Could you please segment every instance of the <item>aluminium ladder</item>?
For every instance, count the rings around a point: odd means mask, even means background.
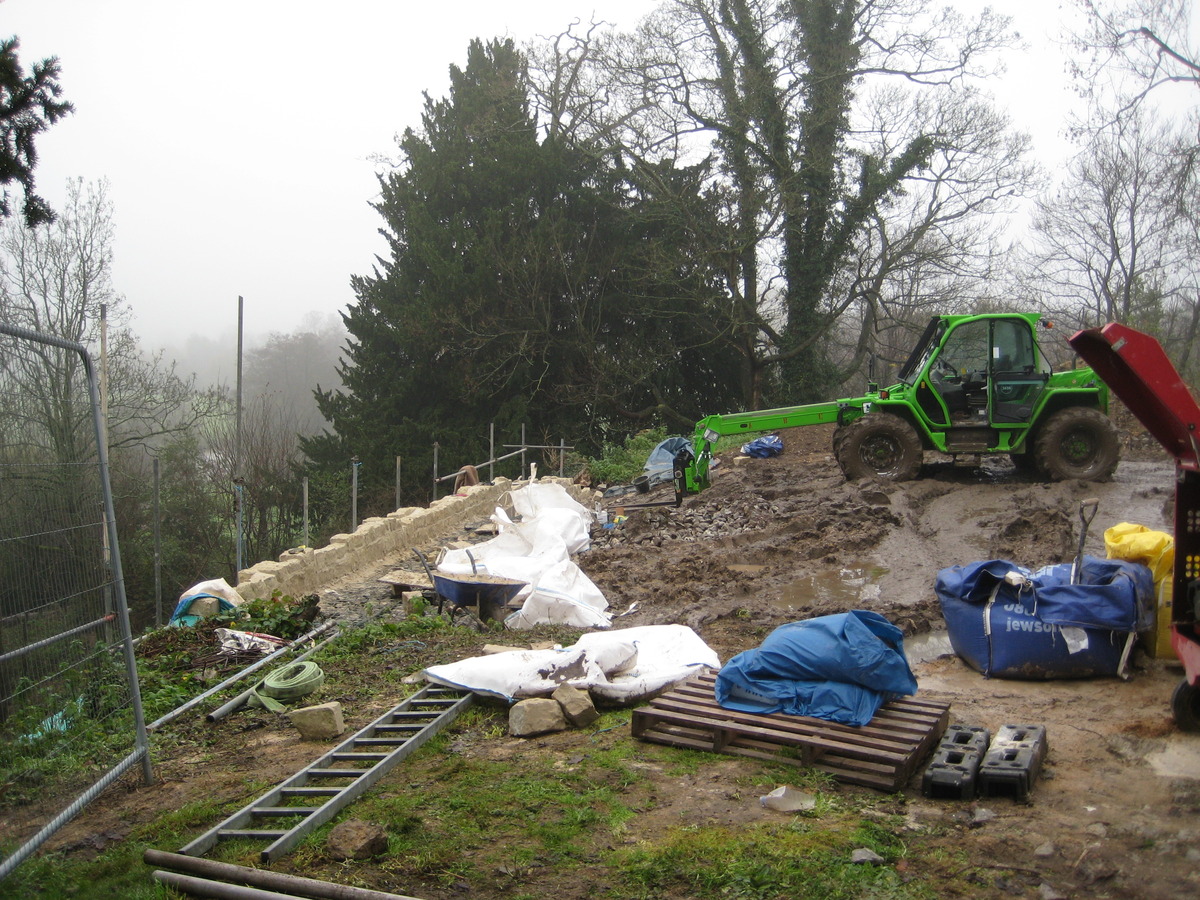
[[[474,695],[430,683],[310,765],[182,848],[181,854],[202,856],[221,840],[246,839],[268,843],[259,856],[264,864],[280,857],[380,780],[388,771],[457,718],[472,703]],[[276,823],[280,827],[266,827],[264,820]]]

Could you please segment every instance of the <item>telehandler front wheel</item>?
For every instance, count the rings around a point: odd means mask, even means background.
[[[911,480],[917,476],[922,462],[922,448],[920,438],[911,424],[896,415],[876,412],[868,414],[836,430],[834,438],[835,456],[846,478],[852,480],[870,477],[898,481]]]
[[[1054,413],[1038,428],[1034,445],[1035,459],[1039,469],[1049,478],[1055,480],[1079,479],[1093,481],[1107,479],[1116,469],[1120,454],[1119,439],[1116,429],[1108,418],[1098,410],[1087,407],[1068,407]]]

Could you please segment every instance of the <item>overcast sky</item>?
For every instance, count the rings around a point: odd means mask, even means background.
[[[367,274],[384,245],[377,232],[381,219],[368,205],[377,192],[375,155],[395,156],[394,136],[419,122],[423,90],[438,98],[446,92],[450,63],[463,64],[469,39],[509,35],[518,42],[562,31],[573,18],[590,19],[594,8],[608,21],[629,29],[657,0],[461,0],[430,4],[408,0],[344,0],[336,4],[308,0],[0,0],[0,36],[18,35],[23,65],[53,55],[60,59],[62,86],[77,111],[39,137],[38,191],[59,207],[67,178],[107,179],[116,215],[115,286],[134,310],[134,329],[151,346],[180,346],[190,334],[233,335],[239,294],[244,297],[247,333],[294,332],[309,313],[328,314],[351,304],[350,275]],[[1046,159],[1061,159],[1065,146],[1058,136],[1069,99],[1064,52],[1046,37],[1055,30],[1054,1],[1008,0],[999,4],[1033,46],[1006,59],[1010,77],[996,87]]]

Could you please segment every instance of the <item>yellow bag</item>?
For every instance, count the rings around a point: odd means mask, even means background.
[[[1156,594],[1155,624],[1152,631],[1141,635],[1141,640],[1148,654],[1155,658],[1171,658],[1175,656],[1170,639],[1170,629],[1172,617],[1173,582],[1175,551],[1172,535],[1132,523],[1121,523],[1107,529],[1104,534],[1107,558],[1143,563],[1153,572]]]

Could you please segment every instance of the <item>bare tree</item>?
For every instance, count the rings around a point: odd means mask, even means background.
[[[111,447],[147,446],[159,437],[187,430],[212,411],[212,397],[196,394],[190,381],[180,377],[160,356],[145,357],[129,327],[130,309],[112,285],[113,213],[105,182],[85,186],[80,179],[69,181],[66,205],[53,224],[34,228],[11,218],[0,223],[0,314],[7,322],[88,346],[98,358],[102,309],[107,311],[108,430]],[[63,392],[83,383],[62,368],[81,365],[74,356],[65,356],[59,362],[32,358],[24,360],[21,379],[36,402],[41,423],[53,440],[73,444],[61,447],[72,459],[87,440],[88,421],[65,412],[73,407]]]
[[[1035,225],[1038,247],[1032,274],[1048,303],[1077,326],[1093,326],[1112,319],[1159,331],[1167,306],[1182,299],[1175,272],[1189,268],[1176,197],[1178,132],[1168,126],[1151,124],[1146,110],[1138,109],[1097,134],[1071,165],[1056,195],[1040,203]]]

